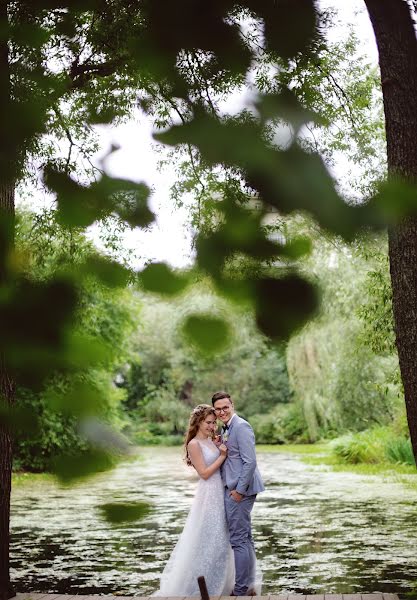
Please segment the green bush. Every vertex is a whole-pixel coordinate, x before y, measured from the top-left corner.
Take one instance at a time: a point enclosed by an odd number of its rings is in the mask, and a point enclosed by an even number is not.
[[[17,388],[16,399],[21,409],[31,411],[37,426],[29,434],[23,435],[16,434],[14,442],[14,471],[24,470],[34,472],[50,471],[51,466],[51,459],[58,454],[68,451],[76,453],[85,449],[85,443],[77,433],[77,422],[74,417],[64,416],[51,410],[44,397],[24,388]]]
[[[290,442],[306,443],[310,441],[308,438],[306,422],[301,407],[297,404],[292,403],[288,404],[279,404],[268,413],[261,415],[255,415],[250,417],[250,422],[254,430],[257,443],[268,444],[282,444]]]
[[[155,445],[168,446],[178,446],[182,445],[184,440],[184,436],[178,435],[155,435],[148,431],[144,430],[136,431],[132,438],[135,444],[139,446]]]

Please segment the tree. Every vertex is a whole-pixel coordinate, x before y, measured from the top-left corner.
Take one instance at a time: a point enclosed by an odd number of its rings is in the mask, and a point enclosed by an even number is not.
[[[0,385],[1,395],[0,452],[0,600],[13,595],[9,577],[9,524],[12,448],[10,421],[13,417],[14,392],[16,380],[38,388],[50,371],[46,363],[53,363],[53,368],[66,366],[64,327],[68,327],[77,308],[77,293],[70,277],[57,273],[48,282],[32,282],[10,262],[14,251],[14,209],[15,189],[26,173],[30,156],[48,162],[47,177],[50,188],[57,189],[65,173],[66,193],[61,195],[61,215],[63,223],[85,227],[99,218],[116,213],[133,226],[150,222],[152,215],[146,205],[147,187],[101,178],[87,200],[88,190],[68,178],[74,167],[74,153],[80,128],[88,129],[90,123],[108,121],[126,113],[134,102],[133,86],[137,72],[133,69],[120,34],[128,26],[133,33],[139,22],[130,13],[133,3],[111,2],[66,3],[56,2],[19,2],[0,0],[0,184],[0,285],[8,297],[1,302]],[[41,147],[44,133],[67,140],[68,153],[65,158],[52,154],[50,148]],[[91,262],[86,267],[93,272],[106,267]],[[77,210],[76,197],[80,200],[83,211]],[[36,357],[43,354],[46,360],[37,361]]]
[[[401,181],[409,182],[413,186],[417,181],[417,118],[414,108],[417,97],[417,43],[413,15],[415,4],[400,0],[365,0],[366,5],[374,31],[378,48],[385,116],[389,180],[396,193],[396,201],[397,205],[406,200],[407,191],[413,199],[416,188],[401,186]],[[417,345],[417,219],[411,212],[397,227],[391,227],[389,233],[389,251],[396,339],[407,412],[407,416],[414,455],[417,458],[417,371],[416,367]]]

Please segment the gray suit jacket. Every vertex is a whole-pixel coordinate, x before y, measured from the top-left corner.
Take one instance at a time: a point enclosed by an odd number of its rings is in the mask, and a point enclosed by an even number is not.
[[[230,490],[236,489],[239,493],[247,496],[257,494],[265,489],[259,472],[257,466],[255,448],[255,438],[253,430],[251,426],[247,421],[235,414],[230,425],[226,444],[228,449],[227,457],[221,468],[222,479],[225,486]]]

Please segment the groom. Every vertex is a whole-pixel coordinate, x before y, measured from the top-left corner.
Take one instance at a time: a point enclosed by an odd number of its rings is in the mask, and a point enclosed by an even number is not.
[[[219,419],[223,422],[222,435],[222,441],[227,444],[228,452],[227,457],[221,468],[222,478],[225,488],[225,508],[231,543],[234,552],[236,576],[235,585],[232,595],[240,596],[254,595],[255,569],[256,562],[254,546],[251,529],[251,512],[257,493],[264,491],[264,486],[256,464],[255,443],[254,433],[250,424],[234,412],[234,406],[230,396],[226,391],[215,392],[212,398],[212,404]]]

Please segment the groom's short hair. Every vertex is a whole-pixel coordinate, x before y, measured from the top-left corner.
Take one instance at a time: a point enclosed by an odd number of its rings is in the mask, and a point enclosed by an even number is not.
[[[229,394],[225,391],[219,391],[215,393],[214,393],[212,397],[212,404],[214,407],[215,402],[222,399],[229,399],[231,403],[232,402],[230,394]]]

